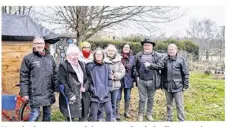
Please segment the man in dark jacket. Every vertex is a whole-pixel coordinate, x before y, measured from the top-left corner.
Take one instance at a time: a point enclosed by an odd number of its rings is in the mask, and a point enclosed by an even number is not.
[[[56,77],[55,79],[56,71],[56,65],[54,60],[52,56],[48,54],[46,54],[44,50],[45,44],[44,39],[41,37],[35,37],[33,41],[33,53],[26,55],[23,59],[20,71],[20,93],[22,97],[26,100],[29,100],[29,102],[31,109],[29,121],[36,121],[40,113],[40,107],[43,107],[43,121],[50,121],[51,113],[51,106],[55,101],[54,91],[55,89],[55,85]]]
[[[184,121],[185,117],[184,117],[183,98],[183,91],[189,88],[188,82],[189,75],[188,68],[186,62],[183,57],[177,55],[177,46],[174,44],[170,44],[168,47],[168,56],[164,59],[164,63],[165,65],[161,75],[162,79],[163,87],[165,90],[165,92],[167,100],[167,121],[172,121],[173,119],[173,111],[172,107],[173,103],[173,99],[175,99],[177,112],[177,116],[179,121]]]
[[[143,51],[138,53],[136,56],[134,72],[135,73],[134,75],[139,77],[138,85],[139,97],[139,112],[138,121],[143,121],[143,118],[146,100],[147,98],[147,118],[149,121],[153,121],[153,116],[152,118],[153,110],[153,102],[156,89],[160,88],[160,75],[159,70],[163,69],[163,65],[164,66],[160,56],[155,52],[154,53],[153,48],[155,45],[156,44],[148,39],[143,40],[141,43],[143,47]]]
[[[97,121],[97,116],[99,109],[103,107],[105,108],[106,116],[106,121],[112,121],[113,114],[111,101],[112,81],[112,73],[110,68],[109,65],[103,62],[104,54],[103,56],[103,51],[100,49],[96,49],[96,50],[93,55],[94,59],[94,62],[92,62],[88,63],[87,68],[87,73],[89,85],[89,91],[91,95],[90,112],[89,121]]]

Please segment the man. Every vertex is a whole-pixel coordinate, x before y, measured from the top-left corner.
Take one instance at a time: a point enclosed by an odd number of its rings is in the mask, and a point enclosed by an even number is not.
[[[188,82],[189,75],[188,68],[186,62],[182,56],[177,55],[177,46],[174,44],[170,44],[168,47],[168,55],[164,60],[165,67],[164,68],[162,71],[162,78],[163,88],[165,89],[165,93],[167,100],[167,121],[173,121],[173,111],[172,107],[173,103],[173,99],[175,99],[176,106],[177,112],[177,116],[179,121],[184,121],[185,117],[184,115],[183,100],[183,91],[189,88]]]
[[[40,113],[40,107],[43,107],[43,116],[42,121],[50,121],[51,113],[51,106],[55,101],[54,91],[55,89],[55,85],[56,77],[55,79],[56,71],[55,73],[56,66],[55,62],[52,56],[48,54],[46,54],[44,49],[45,45],[44,39],[41,37],[35,37],[33,41],[33,53],[26,55],[23,59],[20,71],[20,93],[22,97],[26,100],[28,100],[30,105],[31,109],[29,120],[30,121],[35,121],[37,120]]]
[[[153,121],[153,115],[152,117],[153,111],[153,102],[156,89],[160,88],[160,75],[159,70],[164,68],[162,67],[164,66],[160,56],[155,52],[153,50],[154,45],[155,47],[155,43],[148,39],[145,39],[145,40],[141,42],[141,44],[143,47],[143,51],[138,53],[136,56],[136,58],[134,67],[134,74],[136,77],[137,75],[139,79],[138,83],[139,99],[139,106],[138,121],[143,121],[143,118],[146,100],[147,98],[147,118],[149,121]]]

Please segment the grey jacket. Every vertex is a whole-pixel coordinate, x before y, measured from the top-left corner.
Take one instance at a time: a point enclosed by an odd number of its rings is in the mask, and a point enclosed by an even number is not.
[[[105,63],[108,63],[112,71],[112,72],[115,76],[115,78],[112,83],[112,90],[116,90],[120,88],[121,86],[121,80],[125,75],[125,68],[121,61],[122,57],[120,54],[116,54],[116,55],[115,59],[111,60],[108,60],[110,59],[106,56],[104,60]]]
[[[187,65],[185,59],[182,57],[178,55],[172,58],[171,59],[168,55],[164,60],[164,68],[161,75],[163,88],[167,90],[169,92],[179,92],[183,91],[183,88],[187,89],[189,86],[189,73]]]
[[[151,65],[149,67],[150,70],[154,71],[153,79],[155,79],[155,81],[153,83],[153,88],[154,86],[156,90],[157,89],[161,88],[161,83],[160,83],[161,81],[160,70],[163,69],[164,65],[163,60],[162,60],[160,55],[157,53],[153,51],[152,53],[153,59],[153,63],[151,63]],[[135,64],[134,67],[134,71],[133,75],[139,77],[139,75],[138,71],[141,66],[140,63],[141,58],[143,54],[143,52],[139,52],[136,56],[136,58],[134,64]]]

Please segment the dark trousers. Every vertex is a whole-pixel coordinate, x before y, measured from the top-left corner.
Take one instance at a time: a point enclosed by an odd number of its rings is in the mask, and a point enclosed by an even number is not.
[[[103,103],[95,102],[91,102],[90,108],[90,112],[89,121],[97,121],[97,115],[100,108],[102,109],[104,108],[106,115],[106,121],[112,121],[113,115],[112,107],[111,102],[112,101],[110,101]],[[103,111],[101,114],[103,115]]]

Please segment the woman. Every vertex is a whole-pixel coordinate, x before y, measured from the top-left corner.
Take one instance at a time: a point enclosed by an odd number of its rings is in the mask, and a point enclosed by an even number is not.
[[[93,55],[94,61],[95,62],[92,62],[88,63],[87,68],[87,72],[89,84],[89,91],[91,95],[90,104],[90,112],[89,121],[97,121],[97,116],[99,109],[104,107],[105,108],[106,116],[106,121],[112,121],[112,113],[111,98],[112,82],[112,78],[111,71],[109,65],[103,62],[104,56],[103,51],[100,49],[96,49],[96,50]]]
[[[107,48],[106,49],[106,56],[104,61],[108,63],[109,63],[110,67],[112,71],[112,82],[113,80],[112,87],[112,91],[111,98],[113,113],[113,121],[116,121],[116,104],[117,98],[121,84],[120,80],[124,77],[125,73],[125,69],[122,63],[121,62],[121,55],[119,54],[118,53],[116,48],[115,45],[109,44]],[[99,114],[99,118],[97,119],[101,120],[103,117],[103,113]]]
[[[59,81],[59,83],[64,85],[64,92],[65,94],[68,98],[70,103],[69,103],[71,115],[71,118],[69,118],[67,106],[64,96],[61,94],[60,93],[59,100],[59,105],[61,113],[66,117],[67,117],[68,122],[70,119],[74,120],[74,118],[80,118],[83,116],[82,113],[82,92],[88,91],[87,90],[87,77],[85,68],[84,63],[80,62],[78,59],[80,52],[79,48],[74,44],[70,44],[67,50],[66,56],[67,54],[67,60],[66,60],[60,64],[57,75],[59,75],[57,77]]]
[[[131,93],[131,89],[133,86],[134,77],[132,75],[132,70],[134,62],[135,57],[132,54],[131,49],[129,44],[125,43],[122,47],[122,54],[121,52],[122,57],[121,61],[122,63],[125,67],[126,72],[124,77],[121,81],[121,87],[119,91],[119,93],[117,97],[117,104],[116,102],[117,109],[116,114],[117,112],[117,120],[120,120],[119,110],[120,106],[120,101],[122,97],[121,98],[123,89],[124,91],[124,115],[126,118],[130,118],[131,117],[129,113],[130,97]]]

